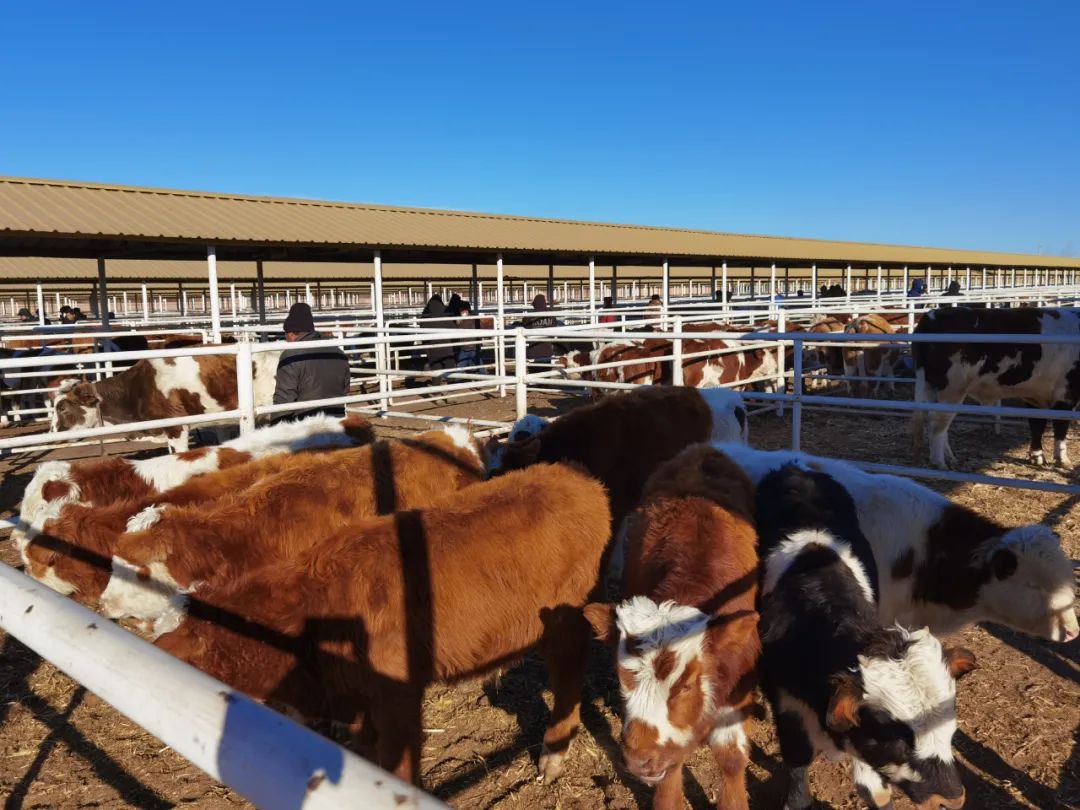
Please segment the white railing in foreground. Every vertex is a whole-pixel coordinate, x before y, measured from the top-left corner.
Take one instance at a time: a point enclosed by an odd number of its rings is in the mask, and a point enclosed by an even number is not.
[[[446,808],[444,804],[344,749],[163,652],[80,605],[0,563],[0,626],[13,636],[217,780],[236,791],[263,810],[340,810],[359,807],[386,810]]]

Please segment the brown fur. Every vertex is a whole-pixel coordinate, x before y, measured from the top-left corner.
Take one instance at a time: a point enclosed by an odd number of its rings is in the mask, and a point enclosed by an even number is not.
[[[883,344],[876,347],[868,348],[849,347],[845,345],[842,349],[843,362],[845,374],[852,376],[865,372],[866,376],[874,376],[889,380],[890,387],[894,388],[892,370],[899,358],[901,349],[897,344]],[[890,320],[876,313],[859,316],[844,327],[845,334],[872,335],[894,335],[894,328]],[[870,391],[870,384],[866,380],[855,384],[854,389],[858,396],[867,396]],[[860,356],[863,360],[862,369],[858,368]],[[880,387],[880,381],[875,387],[875,394]]]
[[[701,688],[673,688],[667,714],[673,726],[693,731],[690,743],[681,747],[672,741],[660,746],[654,729],[634,728],[643,724],[631,718],[622,745],[628,762],[634,760],[665,763],[666,773],[656,790],[654,808],[683,808],[682,771],[684,760],[706,742],[720,714],[730,709],[741,713],[746,724],[756,682],[756,663],[760,652],[755,605],[757,581],[756,533],[753,521],[754,488],[749,479],[727,456],[706,445],[691,446],[659,468],[646,485],[642,504],[628,522],[628,544],[623,597],[646,596],[658,604],[668,600],[696,607],[710,617],[703,656],[687,666],[677,684],[697,687],[703,677],[710,682],[716,707],[712,713],[705,712]],[[733,743],[713,748],[724,779],[718,800],[718,808],[746,808],[745,768],[748,754]],[[589,618],[597,624],[596,613],[590,609]]]
[[[405,778],[417,779],[421,738],[420,707],[424,687],[433,680],[445,681],[483,673],[539,644],[547,658],[556,707],[544,742],[548,754],[564,751],[578,723],[588,632],[579,610],[597,581],[601,554],[608,540],[609,514],[602,486],[568,467],[545,465],[465,488],[423,510],[366,519],[315,540],[306,552],[287,563],[269,564],[224,587],[209,587],[200,595],[206,602],[247,618],[263,634],[230,632],[220,613],[209,611],[210,619],[191,617],[177,630],[160,638],[158,646],[256,698],[280,700],[307,716],[327,717],[350,723],[364,710],[375,733],[377,761]]]
[[[426,506],[444,495],[481,480],[484,466],[477,456],[456,446],[446,432],[437,429],[412,440],[376,443],[365,447],[291,459],[277,472],[240,491],[220,492],[215,502],[171,507],[150,530],[123,534],[117,542],[115,554],[136,565],[165,562],[172,577],[185,588],[195,582],[226,583],[250,569],[277,559],[288,559],[351,522],[370,516]],[[239,467],[232,480],[248,480],[251,471]],[[206,490],[194,480],[186,488],[188,492]]]
[[[712,430],[712,414],[698,392],[691,388],[646,386],[619,397],[612,397],[572,411],[548,426],[537,436],[507,445],[503,458],[503,470],[518,469],[537,462],[569,461],[579,463],[604,484],[610,494],[613,519],[617,527],[629,511],[635,507],[645,482],[658,466],[690,444],[708,440]]]

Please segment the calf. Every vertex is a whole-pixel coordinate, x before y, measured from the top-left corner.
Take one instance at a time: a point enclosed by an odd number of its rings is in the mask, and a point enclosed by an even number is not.
[[[113,559],[113,572],[101,597],[101,612],[109,618],[131,617],[151,624],[155,636],[184,620],[185,595],[209,586],[224,585],[252,568],[297,556],[318,541],[359,518],[425,506],[482,478],[484,469],[479,446],[464,428],[456,427],[422,433],[416,440],[386,441],[325,456],[317,466],[305,464],[279,473],[246,490],[222,498],[210,505],[147,509],[135,516],[129,531],[117,539]]]
[[[65,431],[231,410],[238,406],[234,356],[229,355],[200,355],[142,360],[120,373],[98,382],[67,381],[54,398],[53,431]],[[254,354],[254,400],[256,405],[266,405],[272,402],[279,351]],[[163,430],[172,449],[186,451],[189,444],[187,427],[171,427]]]
[[[658,359],[671,354],[671,343],[666,340],[651,339],[624,343],[607,343],[591,351],[572,352],[555,359],[555,365],[566,369],[567,373],[592,381],[627,383],[642,385],[659,384],[664,376],[664,360]],[[575,372],[577,368],[613,363],[622,361],[633,361],[626,365]],[[591,389],[594,394],[604,394],[604,389]]]
[[[22,525],[11,534],[29,575],[86,604],[95,605],[110,576],[108,561],[128,523],[140,511],[154,506],[148,514],[154,514],[166,505],[187,505],[214,500],[250,487],[263,477],[286,468],[316,467],[324,462],[313,451],[367,445],[373,438],[369,422],[358,414],[342,418],[319,415],[293,423],[280,423],[224,445],[144,460],[111,459],[83,462],[50,462],[40,468],[28,488],[22,506]]]
[[[736,394],[720,389],[646,386],[619,397],[610,398],[571,411],[536,434],[521,441],[492,445],[490,465],[494,474],[540,462],[573,461],[582,465],[607,486],[616,527],[636,504],[646,480],[659,465],[690,444],[725,436],[729,441],[737,421],[740,439],[746,436],[746,412]]]
[[[654,806],[659,810],[681,810],[684,804],[682,773],[685,760],[701,745],[710,745],[722,777],[717,806],[723,810],[747,807],[745,772],[750,748],[745,726],[752,703],[759,646],[755,605],[757,565],[753,519],[753,488],[745,474],[724,455],[704,444],[688,448],[659,468],[647,484],[640,508],[627,520],[628,547],[622,603],[587,605],[586,615],[599,638],[615,645],[618,676],[624,704],[621,748],[627,769],[640,780],[656,787]]]
[[[541,779],[555,780],[578,724],[589,632],[580,610],[596,585],[601,555],[608,541],[609,512],[603,487],[588,476],[560,465],[544,465],[469,487],[424,509],[362,520],[308,542],[309,549],[292,560],[267,565],[200,592],[204,606],[177,630],[159,638],[158,646],[255,698],[282,701],[304,715],[350,723],[366,711],[364,732],[375,732],[375,761],[406,779],[417,780],[421,741],[420,704],[427,684],[483,674],[538,646],[547,663],[554,704],[539,764]],[[254,632],[239,634],[227,618],[239,615]]]
[[[894,367],[900,356],[900,347],[896,344],[883,344],[868,348],[857,348],[845,343],[842,349],[844,372],[846,376],[873,377],[878,378],[873,391],[876,397],[880,391],[882,380],[887,380],[890,394],[895,394]],[[884,317],[874,314],[869,314],[857,317],[843,327],[844,334],[869,335],[894,335],[893,325]],[[859,396],[868,396],[870,388],[868,380],[862,379],[854,387]]]
[[[788,451],[760,451],[734,444],[719,445],[755,482],[787,463],[829,474],[849,492],[856,506],[860,527],[869,541],[880,576],[879,618],[884,625],[899,622],[908,627],[928,627],[934,634],[947,635],[980,621],[995,621],[1027,634],[1058,641],[1070,641],[1078,636],[1072,566],[1053,530],[1039,523],[1010,529],[908,479],[864,472],[850,463]]]
[[[962,403],[968,396],[983,404],[995,404],[1004,398],[1017,398],[1036,408],[1075,410],[1080,402],[1080,343],[1013,344],[1006,341],[1001,343],[914,343],[913,352],[916,379],[915,400],[919,402]],[[1077,336],[1080,332],[1080,313],[1067,309],[974,309],[959,307],[930,310],[914,330],[916,334],[1028,335]],[[955,413],[935,412],[929,414],[929,455],[932,466],[943,468],[956,459],[946,435]],[[1059,467],[1071,467],[1066,445],[1069,420],[1054,420],[1055,462]],[[1037,464],[1044,463],[1042,440],[1047,420],[1031,419],[1030,459]],[[913,419],[915,454],[923,452],[925,413],[916,410]]]
[[[947,649],[926,629],[911,632],[898,626],[883,627],[878,620],[876,566],[872,547],[861,531],[854,502],[844,487],[828,475],[789,464],[764,476],[758,487],[756,497],[761,568],[760,614],[762,686],[773,710],[783,759],[792,773],[785,808],[801,810],[812,805],[807,771],[816,753],[851,756],[856,786],[870,808],[891,807],[890,784],[898,787],[922,810],[963,807],[965,797],[950,745],[956,729],[954,678],[974,668],[974,656],[964,649]]]

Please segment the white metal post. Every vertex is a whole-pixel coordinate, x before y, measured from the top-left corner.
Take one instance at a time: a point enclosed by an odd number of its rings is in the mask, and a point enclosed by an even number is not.
[[[846,297],[849,303],[851,296],[851,275],[852,269],[850,264],[848,264],[846,270],[846,281],[845,285]],[[778,412],[782,412],[782,410]]]
[[[910,288],[910,283],[909,279],[910,275],[908,266],[906,264],[903,268],[903,290],[905,295]]]
[[[1010,273],[1010,279],[1009,284],[1010,288],[1016,288],[1016,267],[1012,267]]]
[[[813,263],[811,269],[811,294],[810,296],[812,305],[817,301],[818,293],[818,275],[816,263]]]
[[[312,290],[310,282],[305,284],[305,299],[309,306],[313,306],[314,302],[312,294]]]
[[[673,339],[672,384],[676,386],[680,386],[684,385],[683,355],[683,339],[681,337]],[[672,325],[673,331],[677,333],[682,330],[682,316],[676,315],[672,321]]]
[[[236,325],[237,317],[237,293],[235,284],[230,284],[230,293],[231,315],[234,327]]]
[[[772,262],[770,272],[769,310],[775,310],[777,306],[775,299],[777,293],[776,280],[776,264]]]
[[[97,258],[98,280],[99,312],[102,328],[107,330],[109,328],[108,299],[106,285],[106,264],[104,258]]]
[[[596,300],[596,291],[595,287],[596,283],[595,274],[595,259],[590,257],[589,266],[589,305],[590,321],[593,326],[597,325]]]
[[[981,273],[981,290],[985,290],[987,286],[987,268],[983,266]]]
[[[882,266],[879,264],[877,267],[876,285],[877,289],[877,298],[880,300],[882,296]]]
[[[253,360],[251,343],[245,340],[238,344],[236,361],[237,397],[237,407],[240,413],[239,425],[240,435],[247,435],[255,430],[255,407],[253,389]]]
[[[218,279],[216,259],[216,247],[210,244],[207,248],[207,260],[209,291],[211,310],[211,334],[213,343],[217,344],[221,343],[221,328],[220,305],[218,294]]]
[[[926,269],[925,276],[925,285],[926,289],[925,291],[928,296],[931,292],[931,267],[929,264]]]
[[[785,370],[786,362],[786,355],[783,341],[776,341],[777,351],[777,392],[782,394],[786,392]],[[786,331],[786,315],[784,311],[780,310],[777,316],[777,333],[783,333]],[[777,403],[777,415],[782,417],[784,412],[784,404],[782,400]]]
[[[971,287],[971,270],[970,266],[967,266],[965,272],[965,291],[970,293]]]
[[[381,251],[375,250],[373,256],[373,280],[371,296],[377,335],[381,340],[385,336],[383,306],[383,285]],[[389,393],[391,380],[388,374],[389,368],[389,346],[384,342],[380,342],[376,348],[375,354],[379,377],[379,388],[380,394],[385,395]]]
[[[59,292],[55,292],[55,312],[59,318],[59,311],[62,305],[61,300],[61,296]]]
[[[527,387],[526,383],[527,363],[527,349],[525,331],[522,327],[518,327],[515,331],[515,393],[516,419],[523,419],[527,413]]]
[[[39,281],[36,285],[36,291],[38,315],[38,322],[39,326],[45,326],[45,316],[44,297],[42,285]]]
[[[792,419],[792,450],[798,453],[801,449],[802,396],[803,390],[802,376],[803,372],[803,346],[802,341],[796,339],[793,343],[793,391],[794,401],[792,407],[793,414]]]
[[[726,261],[721,264],[722,275],[721,276],[721,285],[722,295],[721,297],[722,307],[726,310],[728,306],[728,266]]]

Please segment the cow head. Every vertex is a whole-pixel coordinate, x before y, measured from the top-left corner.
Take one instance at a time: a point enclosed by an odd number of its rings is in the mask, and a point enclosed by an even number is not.
[[[911,632],[899,627],[885,629],[858,657],[858,667],[835,680],[826,715],[826,727],[837,746],[874,772],[884,784],[898,787],[921,810],[956,809],[964,805],[964,789],[954,761],[952,739],[957,727],[955,705],[955,680],[976,667],[974,655],[963,648],[946,649],[926,628]],[[856,768],[857,780],[876,806],[886,806],[891,798],[876,780],[859,781]]]
[[[615,647],[618,677],[623,701],[622,755],[628,771],[647,784],[657,784],[674,768],[679,766],[713,728],[715,721],[716,699],[727,695],[715,695],[710,676],[711,649],[715,641],[710,617],[697,608],[668,601],[658,604],[645,596],[636,596],[618,605],[592,604],[586,606],[585,613],[597,637]],[[756,613],[749,624],[756,627]]]
[[[985,582],[980,591],[980,600],[996,621],[1026,633],[1051,640],[1067,642],[1077,638],[1079,630],[1075,602],[1074,578],[1071,562],[1062,549],[1059,537],[1049,528],[1040,523],[1012,529],[982,546],[975,561],[982,569]]]
[[[494,437],[488,442],[485,448],[488,470],[493,473],[499,471],[503,472],[528,466],[536,462],[541,443],[536,438],[546,426],[550,424],[549,420],[533,414],[528,414],[514,423],[504,443]]]
[[[100,410],[101,399],[93,383],[70,380],[64,380],[53,400],[52,428],[54,432],[98,427],[102,425]]]

